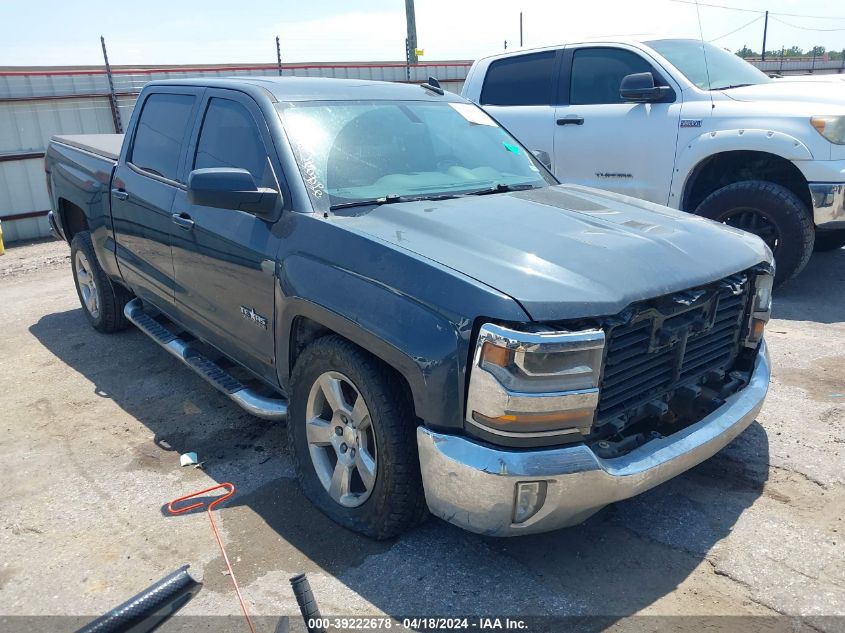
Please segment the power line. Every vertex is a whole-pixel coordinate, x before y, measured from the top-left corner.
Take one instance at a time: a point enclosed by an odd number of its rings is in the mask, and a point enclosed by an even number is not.
[[[758,16],[750,21],[735,29],[718,37],[708,40],[710,42],[714,42],[718,40],[729,36],[747,27],[761,20],[764,16]]]
[[[700,3],[693,0],[669,0],[672,2],[712,8],[716,8],[736,11],[743,12],[763,14],[765,12],[763,11],[734,7],[730,7],[722,5],[704,3]]]
[[[712,8],[750,13],[756,13],[761,15],[765,14],[766,10],[760,10],[736,7],[702,2],[696,4],[695,0],[669,0],[672,2],[684,4],[695,5]],[[791,17],[813,19],[838,20],[845,20],[845,16],[825,16],[801,14],[774,12],[769,12],[770,15],[776,15],[786,17]]]
[[[771,18],[776,21],[789,27],[808,31],[823,32],[838,32],[845,31],[845,28],[820,28],[808,27],[787,22],[776,17]]]

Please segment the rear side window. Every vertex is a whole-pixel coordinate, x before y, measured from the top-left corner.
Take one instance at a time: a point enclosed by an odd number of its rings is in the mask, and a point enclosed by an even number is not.
[[[150,95],[145,101],[137,127],[130,161],[135,166],[149,173],[176,181],[178,165],[183,143],[191,118],[191,114],[195,100],[195,96],[160,93]]]
[[[610,48],[587,48],[576,50],[573,57],[571,78],[570,103],[574,105],[624,103],[619,93],[622,80],[626,75],[645,72],[653,72],[653,67],[639,55],[626,50]],[[655,82],[658,86],[663,83],[658,74],[654,72]]]
[[[487,72],[481,96],[481,104],[513,106],[518,105],[549,105],[551,102],[553,82],[556,66],[556,51],[543,52],[505,58],[492,62]]]
[[[253,118],[244,106],[234,101],[221,98],[212,98],[207,108],[199,138],[194,163],[194,169],[221,167],[243,168],[251,173],[257,185],[261,186],[264,182],[267,163],[267,154],[259,132]]]

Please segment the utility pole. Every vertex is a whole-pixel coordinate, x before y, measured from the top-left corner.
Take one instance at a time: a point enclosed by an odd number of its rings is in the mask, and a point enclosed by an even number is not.
[[[522,49],[523,46],[523,14],[524,13],[520,12],[519,17],[519,44]]]
[[[282,65],[280,49],[280,40],[279,36],[276,36],[277,63],[278,70],[278,74],[281,78],[282,74]]]
[[[407,50],[408,54],[407,61],[409,65],[418,64],[418,59],[416,53],[418,44],[416,31],[415,16],[414,0],[405,0],[407,31]]]
[[[768,13],[768,9],[765,13],[764,26],[763,41],[761,57],[761,61],[765,61],[766,53],[767,32],[769,12]]]
[[[504,50],[507,50],[507,40],[504,40]]]
[[[123,133],[123,129],[114,85],[112,72],[108,58],[104,37],[101,34],[101,44],[109,88],[110,104],[114,128],[116,133]]]

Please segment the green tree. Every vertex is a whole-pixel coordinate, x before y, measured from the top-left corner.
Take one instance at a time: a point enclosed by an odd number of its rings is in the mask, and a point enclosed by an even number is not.
[[[739,56],[743,58],[754,57],[760,56],[755,52],[745,45],[735,53]]]

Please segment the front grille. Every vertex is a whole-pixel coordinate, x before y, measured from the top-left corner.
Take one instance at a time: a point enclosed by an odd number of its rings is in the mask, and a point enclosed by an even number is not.
[[[730,370],[738,355],[749,302],[751,283],[747,274],[737,274],[704,287],[664,297],[629,310],[607,332],[607,349],[596,419],[602,421],[623,415],[650,401],[664,396],[681,386],[698,382],[712,372],[724,373]]]

